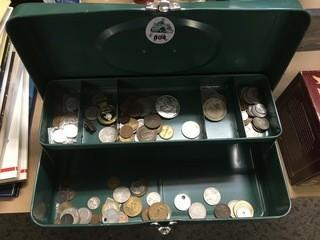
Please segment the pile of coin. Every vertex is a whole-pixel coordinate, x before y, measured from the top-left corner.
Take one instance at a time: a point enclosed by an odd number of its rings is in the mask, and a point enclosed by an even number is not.
[[[245,87],[241,89],[241,97],[240,102],[242,118],[244,123],[247,136],[255,137],[260,136],[260,134],[268,130],[270,126],[269,120],[266,118],[268,113],[266,108],[264,104],[262,104],[262,99],[259,89],[255,87]]]
[[[209,121],[217,122],[223,120],[225,117],[227,113],[227,109],[226,98],[222,95],[215,91],[211,96],[207,97],[202,106],[204,115]]]
[[[52,121],[51,127],[47,128],[48,134],[48,140],[49,144],[69,144],[77,142],[78,128],[78,116],[79,102],[77,97],[72,95],[65,95],[63,98],[63,104],[62,109],[59,114],[55,115]]]

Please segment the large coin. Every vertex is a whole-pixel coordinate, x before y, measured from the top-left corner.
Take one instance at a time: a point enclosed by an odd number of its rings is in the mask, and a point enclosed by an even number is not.
[[[213,97],[208,99],[204,102],[203,107],[204,114],[207,119],[211,121],[221,121],[225,116],[227,112],[226,104],[222,99]]]
[[[63,129],[57,128],[58,129],[53,129],[52,134],[51,132],[51,137],[54,142],[57,143],[63,143],[67,141],[67,138],[64,133]]]
[[[254,87],[248,87],[244,93],[243,98],[248,104],[256,104],[260,102],[260,93],[258,88]]]
[[[126,215],[130,217],[134,217],[139,215],[141,212],[143,207],[140,198],[133,196],[131,196],[123,205],[123,210]]]
[[[161,195],[157,192],[151,192],[147,195],[146,200],[148,205],[150,206],[154,204],[154,203],[161,202]]]
[[[94,210],[98,208],[99,208],[100,204],[101,201],[100,201],[99,197],[95,197],[97,196],[93,197],[92,197],[88,200],[87,205],[89,209]]]
[[[261,118],[255,117],[252,121],[252,125],[257,132],[263,132],[269,129],[270,125],[269,121],[265,118]]]
[[[137,180],[139,181],[135,181],[131,184],[130,189],[133,195],[140,197],[144,195],[145,194],[147,190],[147,186],[146,182],[142,180]]]
[[[154,114],[150,114],[152,115],[148,115],[144,117],[144,123],[147,128],[152,129],[157,129],[161,124],[161,119],[158,115]]]
[[[213,187],[210,187],[206,188],[203,194],[203,197],[207,204],[208,203],[210,205],[215,205],[219,203],[221,199],[221,195],[219,191],[215,188]]]
[[[253,114],[257,117],[262,118],[266,117],[267,113],[267,109],[266,108],[263,104],[259,103],[254,105],[253,104],[252,110]]]
[[[92,212],[87,208],[81,208],[79,209],[78,210],[80,219],[79,224],[89,224],[91,220],[92,216]]]
[[[183,123],[181,131],[182,131],[182,133],[186,138],[193,139],[197,138],[200,134],[201,131],[200,128],[199,124],[193,121],[188,121],[184,123]]]
[[[131,195],[130,190],[126,187],[120,187],[116,188],[113,192],[113,197],[115,201],[119,203],[123,203],[127,201],[130,197]]]
[[[149,208],[148,213],[150,220],[163,220],[167,219],[167,218],[169,214],[169,208],[166,204],[161,202],[159,202],[152,204]]]
[[[65,136],[69,138],[75,138],[77,136],[78,132],[78,127],[74,124],[64,124],[62,128]]]
[[[174,200],[174,204],[177,209],[181,211],[185,211],[188,210],[191,205],[191,200],[189,196],[187,194],[183,193],[181,194],[179,194],[175,196]]]
[[[169,125],[163,125],[160,133],[159,134],[160,137],[165,140],[168,140],[172,138],[174,134],[174,132],[173,128]]]
[[[129,137],[129,140],[132,136],[134,132],[133,128],[129,125],[128,124],[123,126],[120,129],[120,136],[123,138],[128,139]]]
[[[117,130],[115,128],[111,127],[105,127],[100,130],[98,135],[99,139],[102,143],[106,143],[115,142],[117,138]]]
[[[228,205],[231,211],[231,217],[234,218],[235,218],[234,209],[235,204],[239,201],[237,200],[232,200],[228,202]]]
[[[156,101],[155,106],[157,113],[162,117],[166,119],[170,119],[174,118],[179,115],[180,109],[180,105],[178,101],[175,97],[168,95],[164,95],[159,97],[158,97]]]
[[[157,134],[156,130],[153,130],[146,128],[144,125],[137,130],[137,135],[136,133],[137,139],[141,142],[151,142],[156,141],[157,135]]]
[[[198,202],[194,202],[196,203],[192,203],[189,209],[189,214],[190,218],[195,219],[202,219],[206,218],[206,210],[205,206],[202,203]]]
[[[241,218],[246,218],[253,217],[254,215],[254,210],[252,206],[249,202],[245,201],[238,201],[234,206],[234,212],[236,217]]]
[[[217,218],[229,218],[231,215],[231,211],[229,207],[228,206],[228,205],[221,203],[217,204],[214,208],[214,214],[216,217]]]

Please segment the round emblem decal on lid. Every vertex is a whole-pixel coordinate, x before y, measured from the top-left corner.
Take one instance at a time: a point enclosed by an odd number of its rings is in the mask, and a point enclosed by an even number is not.
[[[175,33],[175,29],[174,25],[168,18],[164,17],[156,17],[151,20],[148,24],[145,31],[146,35],[147,38],[152,42],[156,44],[164,44],[170,41],[173,37]]]

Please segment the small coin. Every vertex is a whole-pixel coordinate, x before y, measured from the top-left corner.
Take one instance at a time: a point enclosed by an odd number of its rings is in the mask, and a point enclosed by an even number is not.
[[[203,197],[207,204],[208,203],[210,205],[216,205],[220,202],[221,198],[221,194],[220,193],[216,188],[212,187],[207,187],[209,188],[206,188],[203,194]]]
[[[129,220],[128,216],[124,213],[120,211],[119,214],[119,223],[127,223]]]
[[[107,181],[107,186],[108,188],[113,190],[114,189],[120,186],[121,183],[119,178],[115,176],[110,177]]]
[[[193,202],[195,203],[192,203],[190,207],[188,213],[189,211],[189,215],[191,219],[201,219],[206,218],[206,209],[204,205],[202,203],[198,202]]]
[[[68,200],[68,195],[67,191],[58,191],[56,197],[56,202],[61,203],[62,203]]]
[[[145,221],[149,221],[150,219],[148,214],[150,213],[148,213],[149,207],[145,207],[142,211],[141,216],[144,222]]]
[[[260,118],[256,117],[254,119],[253,117],[252,123],[252,127],[253,125],[254,129],[256,129],[261,132],[263,132],[269,129],[270,125],[269,121],[265,118]]]
[[[96,106],[88,106],[90,107],[86,108],[85,113],[85,118],[89,120],[93,121],[97,119],[98,109]]]
[[[156,130],[152,130],[147,128],[148,127],[143,126],[139,128],[138,127],[137,133],[136,135],[139,142],[151,142],[156,141],[157,135],[157,134]]]
[[[191,205],[191,200],[189,196],[187,194],[184,193],[176,195],[174,200],[174,204],[177,209],[181,211],[185,211],[188,210]]]
[[[169,208],[166,203],[160,202],[159,202],[152,204],[149,208],[148,213],[148,217],[149,215],[150,220],[163,220],[167,219],[167,218],[169,214]]]
[[[246,218],[253,217],[254,215],[254,210],[252,206],[249,202],[241,200],[242,201],[238,201],[234,206],[234,212],[236,217],[241,218]]]
[[[214,210],[214,214],[216,217],[217,218],[229,218],[231,215],[231,211],[228,205],[226,204],[220,203],[216,205],[215,204]]]
[[[60,116],[55,116],[52,121],[52,126],[55,127],[60,127],[62,122],[63,122],[63,116],[62,116],[58,115]]]
[[[101,223],[102,215],[101,214],[93,213],[92,216],[90,223],[91,224],[97,224]]]
[[[92,216],[92,212],[87,208],[79,208],[78,210],[80,218],[79,224],[89,224],[91,220]]]
[[[127,124],[132,128],[135,133],[137,129],[138,129],[139,123],[135,118],[130,118],[129,122]]]
[[[143,207],[140,198],[133,196],[131,196],[123,205],[123,210],[126,215],[130,217],[134,217],[139,215],[141,212]]]
[[[211,121],[219,121],[223,120],[227,112],[226,103],[221,98],[211,97],[206,100],[203,105],[203,111],[206,118]]]
[[[154,204],[154,203],[161,202],[161,195],[157,192],[151,192],[147,195],[146,200],[148,205],[150,206]]]
[[[161,124],[161,119],[158,115],[154,114],[150,114],[152,115],[148,115],[144,117],[144,123],[147,128],[152,129],[157,129]]]
[[[107,210],[105,215],[103,215],[103,220],[102,218],[103,223],[119,223],[119,211],[116,210],[111,208]]]
[[[87,205],[89,209],[94,210],[98,208],[99,208],[101,202],[99,198],[100,197],[93,196],[95,197],[92,197],[88,200]]]
[[[72,215],[70,214],[65,214],[61,217],[60,218],[59,224],[60,222],[60,224],[64,224],[68,225],[69,224],[73,224],[74,220]]]
[[[62,128],[65,136],[69,138],[75,138],[77,136],[78,132],[78,127],[74,124],[64,124]]]
[[[67,111],[71,112],[75,112],[78,108],[78,99],[74,97],[68,97],[65,102],[65,104]]]
[[[235,218],[234,209],[235,204],[239,201],[237,200],[232,200],[228,202],[228,205],[231,211],[231,217],[234,218]]]
[[[199,137],[200,133],[200,128],[199,124],[193,121],[188,121],[184,123],[183,122],[182,128],[181,130],[183,135],[187,138],[191,139],[195,139],[195,138]]]
[[[267,110],[265,106],[263,104],[259,103],[254,105],[253,104],[252,111],[256,117],[263,118],[267,116]]]
[[[155,106],[157,113],[162,117],[166,119],[170,119],[174,118],[179,115],[180,109],[180,105],[178,101],[175,97],[168,95],[164,95],[159,97],[158,97],[156,101]]]
[[[107,198],[106,202],[103,204],[102,209],[101,211],[102,215],[106,215],[107,210],[112,208],[113,209],[118,210],[116,211],[120,211],[120,204],[118,203],[114,200],[110,198]]]
[[[127,201],[130,198],[131,194],[129,188],[125,187],[117,187],[113,192],[113,197],[115,201],[119,203],[123,203]]]
[[[51,137],[54,142],[57,143],[63,143],[67,141],[67,139],[64,133],[63,129],[59,129],[61,128],[57,129],[53,129],[52,134],[51,132]]]
[[[142,180],[137,180],[139,181],[135,181],[131,184],[130,189],[132,194],[139,197],[143,196],[146,192],[147,190],[147,186],[146,182]]]
[[[248,115],[248,116],[252,117],[256,117],[252,110],[253,106],[251,105],[249,105],[246,111]]]
[[[80,218],[79,213],[77,209],[72,207],[72,208],[65,209],[62,213],[61,211],[60,223],[64,215],[69,214],[72,216],[73,220],[72,224],[78,224],[80,220]],[[69,219],[71,218],[69,217],[68,217]]]
[[[127,125],[122,126],[120,129],[120,135],[121,137],[126,139],[131,138],[134,132],[132,127],[131,126],[127,124]]]
[[[102,143],[106,143],[115,142],[117,138],[117,130],[115,128],[111,127],[105,127],[100,130],[98,135],[99,139]]]
[[[159,134],[160,137],[165,140],[168,140],[172,138],[174,134],[174,132],[173,128],[169,125],[163,125],[162,128],[161,132]]]

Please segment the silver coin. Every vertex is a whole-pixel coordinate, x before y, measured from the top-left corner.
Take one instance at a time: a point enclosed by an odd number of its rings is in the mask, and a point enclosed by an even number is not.
[[[198,137],[199,137],[201,130],[200,132],[200,128],[199,124],[193,121],[186,121],[182,126],[182,130],[181,128],[182,133],[185,137],[190,139],[194,139]]]
[[[103,223],[119,223],[120,217],[120,212],[114,209],[109,209],[107,210],[105,215],[103,215],[102,220]]]
[[[63,143],[67,141],[67,137],[66,137],[64,132],[63,129],[57,128],[58,129],[53,129],[52,133],[51,131],[51,136],[52,140],[56,143]]]
[[[80,216],[78,211],[77,209],[72,207],[73,208],[68,208],[63,211],[62,212],[60,216],[60,221],[62,217],[66,214],[68,214],[72,215],[73,219],[72,225],[73,224],[78,224],[80,220]]]
[[[78,127],[74,124],[64,124],[62,128],[63,130],[64,135],[69,138],[75,138],[77,136],[78,132]]]
[[[188,210],[191,205],[191,200],[189,196],[187,194],[184,193],[176,195],[174,200],[174,204],[177,209],[181,211],[185,211]]]
[[[232,200],[228,202],[228,205],[231,211],[231,217],[234,218],[236,217],[234,212],[234,208],[235,204],[239,201],[237,200]]]
[[[254,129],[256,129],[261,132],[263,132],[269,129],[270,125],[269,121],[265,118],[261,118],[255,117],[252,122],[252,124],[254,127]]]
[[[203,197],[207,204],[212,205],[216,205],[220,202],[221,198],[221,194],[220,193],[216,188],[212,187],[207,187],[209,188],[206,188],[203,194]]]
[[[65,100],[65,104],[67,111],[71,112],[75,112],[78,108],[78,99],[74,97],[69,97]]]
[[[113,197],[115,201],[119,203],[123,203],[127,201],[130,198],[131,194],[129,188],[125,187],[120,187],[116,188],[113,192]]]
[[[178,101],[175,97],[168,95],[165,95],[158,97],[155,104],[156,112],[162,117],[166,119],[170,119],[174,118],[179,115],[180,109],[180,105]]]
[[[196,203],[192,203],[189,209],[189,215],[191,219],[202,219],[206,218],[206,210],[205,206],[202,203],[198,202],[194,202]]]
[[[157,192],[151,192],[147,195],[146,200],[148,205],[150,206],[155,203],[160,202],[161,202],[161,195]]]
[[[78,209],[78,210],[80,218],[79,224],[89,224],[92,218],[92,212],[87,208],[82,208]]]
[[[88,200],[87,205],[89,209],[94,210],[98,208],[99,208],[101,202],[99,198],[95,196],[96,197],[92,197]]]
[[[254,210],[252,206],[249,202],[241,200],[242,201],[238,201],[234,206],[234,212],[236,217],[241,218],[249,218],[254,216]]]
[[[256,117],[254,113],[253,112],[253,106],[251,105],[249,105],[246,111],[248,115],[248,116],[252,117]]]
[[[99,139],[102,143],[106,143],[115,142],[117,138],[117,130],[115,128],[111,127],[105,127],[100,130],[98,135]]]
[[[265,106],[263,104],[259,103],[257,104],[255,104],[252,109],[252,111],[255,115],[256,117],[263,118],[267,116],[267,110]]]
[[[98,108],[94,106],[89,106],[85,111],[85,118],[89,120],[93,121],[97,119]]]

